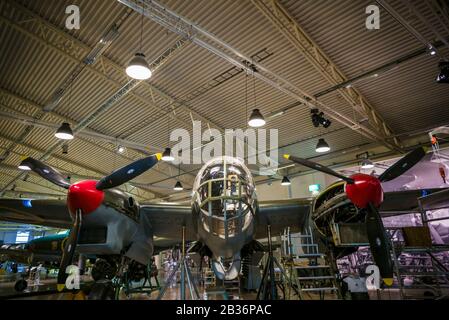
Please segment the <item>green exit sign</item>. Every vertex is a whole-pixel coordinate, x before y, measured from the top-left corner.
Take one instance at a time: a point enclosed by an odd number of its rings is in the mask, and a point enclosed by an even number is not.
[[[320,184],[312,184],[311,186],[310,184],[308,188],[310,192],[316,192],[320,191],[321,187]]]

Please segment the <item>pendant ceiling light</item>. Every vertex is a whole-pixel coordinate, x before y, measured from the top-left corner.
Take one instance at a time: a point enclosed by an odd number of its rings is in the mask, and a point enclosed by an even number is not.
[[[143,53],[136,53],[134,57],[132,58],[127,67],[126,70],[127,75],[132,78],[138,80],[144,80],[149,79],[152,75],[152,73],[147,62]]]
[[[183,189],[183,187],[180,181],[177,181],[173,189],[176,191],[182,191]]]
[[[170,162],[174,161],[174,158],[171,152],[171,148],[166,148],[163,153],[161,158],[163,161]]]
[[[251,127],[260,127],[265,126],[266,122],[263,116],[260,111],[257,107],[256,92],[256,83],[254,74],[258,71],[252,63],[251,66],[253,73],[253,84],[254,104],[254,108],[248,121],[248,125]]]
[[[173,189],[176,191],[182,191],[183,189],[183,187],[180,181],[178,180],[175,185]],[[180,173],[180,163],[178,166],[178,178],[179,178],[181,174]]]
[[[363,169],[370,169],[374,168],[374,165],[372,161],[368,159],[364,159],[362,162],[361,167]]]
[[[322,138],[320,138],[317,144],[316,148],[316,152],[321,153],[327,152],[330,151],[330,148],[326,141]]]
[[[266,123],[266,122],[263,116],[260,112],[259,109],[255,109],[253,110],[248,122],[248,125],[252,127],[260,127],[265,125]]]
[[[284,176],[281,182],[282,187],[283,186],[287,186],[291,185],[291,182],[287,176]]]
[[[149,79],[152,75],[150,68],[145,56],[142,52],[143,25],[144,11],[144,7],[142,7],[141,23],[140,46],[140,50],[130,61],[126,69],[127,75],[132,78],[138,80],[144,80]]]
[[[58,130],[56,131],[55,136],[56,137],[59,139],[66,140],[70,140],[74,138],[72,129],[70,127],[69,123],[65,122],[64,122]]]

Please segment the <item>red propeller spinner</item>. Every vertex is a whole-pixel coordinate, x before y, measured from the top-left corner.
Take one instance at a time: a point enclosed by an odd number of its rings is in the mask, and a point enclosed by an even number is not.
[[[421,160],[426,155],[425,148],[419,147],[406,155],[395,163],[377,178],[370,175],[358,173],[348,177],[336,172],[329,168],[309,160],[285,154],[284,158],[288,159],[294,162],[310,168],[339,178],[345,181],[345,192],[354,205],[360,208],[367,208],[370,203],[375,207],[379,207],[383,201],[383,192],[381,182],[389,181],[399,176],[408,170]]]
[[[358,173],[360,174],[355,174],[350,177],[354,182],[345,184],[345,191],[348,197],[354,205],[360,208],[366,208],[370,202],[376,207],[379,207],[383,201],[383,192],[382,188],[381,183],[377,178],[369,175]]]
[[[67,205],[70,213],[73,217],[77,209],[80,209],[84,216],[96,210],[100,206],[103,201],[104,197],[104,192],[96,188],[97,181],[91,180],[87,180],[85,181],[81,181],[73,184],[69,187],[67,197]]]

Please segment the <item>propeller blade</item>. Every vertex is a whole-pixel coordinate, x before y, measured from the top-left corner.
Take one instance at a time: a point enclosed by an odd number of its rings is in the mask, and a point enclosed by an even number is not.
[[[338,173],[331,169],[314,162],[301,158],[286,154],[285,153],[284,158],[312,169],[331,175],[341,179],[347,182],[348,183],[353,184],[354,180]]]
[[[82,213],[81,209],[77,209],[75,213],[75,219],[73,225],[71,229],[70,234],[65,245],[58,273],[57,282],[57,288],[60,292],[64,289],[67,276],[66,271],[67,268],[72,262],[77,244],[82,223]]]
[[[392,180],[401,175],[410,169],[415,165],[426,155],[426,150],[422,147],[420,147],[410,152],[402,158],[395,163],[377,178],[382,182],[384,182]]]
[[[121,168],[116,170],[109,175],[103,178],[95,185],[98,190],[102,190],[116,187],[125,183],[131,180],[140,175],[151,168],[161,159],[162,155],[161,153],[157,153],[157,154],[138,160]]]
[[[28,157],[21,162],[21,166],[27,166],[33,171],[43,178],[57,185],[66,189],[70,188],[70,184],[64,176],[60,172],[46,164],[38,160],[31,157]]]
[[[385,284],[389,286],[393,285],[393,266],[390,251],[390,244],[385,229],[378,211],[372,203],[369,203],[367,210],[366,223],[367,233],[371,251],[374,261],[377,266]]]

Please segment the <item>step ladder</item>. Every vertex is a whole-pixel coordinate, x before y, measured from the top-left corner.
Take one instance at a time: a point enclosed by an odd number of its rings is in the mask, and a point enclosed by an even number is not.
[[[332,266],[326,263],[327,258],[325,254],[319,252],[319,246],[314,240],[312,230],[310,227],[302,234],[290,234],[289,228],[284,234],[283,239],[283,253],[288,253],[288,258],[283,260],[289,262],[285,269],[289,270],[291,280],[296,289],[296,293],[299,299],[304,300],[306,295],[311,299],[315,298],[312,294],[318,294],[319,300],[324,300],[327,294],[335,294],[336,298],[340,297],[340,289],[337,282],[337,274]]]
[[[240,276],[235,279],[231,280],[225,280],[223,281],[223,285],[228,296],[230,300],[238,300],[241,298],[240,283]]]

